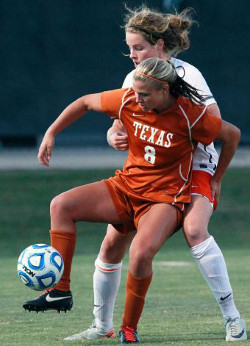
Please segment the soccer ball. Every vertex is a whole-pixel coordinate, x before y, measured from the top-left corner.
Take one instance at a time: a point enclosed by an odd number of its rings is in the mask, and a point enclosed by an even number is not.
[[[59,282],[62,276],[64,268],[63,260],[59,252],[50,245],[42,244],[35,244],[26,248],[20,255],[18,259],[17,269],[19,277],[24,284],[28,287],[32,289],[40,291],[51,288]]]

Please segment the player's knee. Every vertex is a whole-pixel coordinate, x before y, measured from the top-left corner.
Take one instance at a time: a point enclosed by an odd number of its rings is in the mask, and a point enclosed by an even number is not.
[[[129,255],[130,257],[130,263],[135,267],[140,268],[151,264],[154,256],[155,254],[155,252],[153,248],[147,247],[149,248],[143,248],[133,249],[131,250]]]
[[[112,225],[108,225],[107,232],[107,233],[102,243],[99,254],[100,258],[105,262],[112,263],[117,263],[121,262],[122,258],[123,258],[127,248],[128,241],[129,239],[125,236],[120,234]]]
[[[209,236],[209,234],[207,228],[201,225],[193,223],[185,223],[183,228],[185,236],[189,245],[192,246],[196,245],[201,242],[202,242],[208,238]]]
[[[61,195],[57,195],[59,196],[54,197],[51,202],[50,205],[50,213],[52,217],[55,216],[62,214],[66,215],[65,214],[67,210],[67,202],[63,196]]]
[[[105,238],[105,239],[102,244],[100,249],[99,256],[101,258],[106,262],[108,262],[115,263],[120,261],[121,260],[120,257],[119,249],[114,246],[113,242],[112,242]]]
[[[123,245],[125,246],[121,246],[120,242],[116,242],[113,238],[106,235],[102,243],[99,254],[99,257],[105,261],[103,262],[114,263],[120,263],[124,255],[126,248],[126,244]]]

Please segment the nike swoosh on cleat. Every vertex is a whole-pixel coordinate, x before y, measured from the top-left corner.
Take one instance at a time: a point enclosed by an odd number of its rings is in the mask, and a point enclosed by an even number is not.
[[[228,295],[224,297],[220,297],[220,300],[223,301],[230,296],[231,296],[232,293],[228,294]]]
[[[51,297],[48,295],[49,296],[45,296],[47,297],[45,298],[47,302],[52,302],[65,299],[71,298],[71,296],[61,297]]]
[[[245,331],[244,329],[241,331],[242,332],[237,335],[232,337],[238,339],[242,337]]]

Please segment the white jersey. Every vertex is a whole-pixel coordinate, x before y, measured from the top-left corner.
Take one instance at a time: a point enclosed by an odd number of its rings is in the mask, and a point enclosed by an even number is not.
[[[199,70],[195,67],[188,63],[181,60],[175,58],[171,58],[171,60],[177,69],[177,73],[188,83],[199,91],[200,94],[206,96],[205,104],[208,105],[212,104],[216,102],[204,78]],[[218,160],[218,155],[214,147],[214,144],[212,143],[206,146],[200,143],[198,143],[197,147],[194,154],[193,161],[193,170],[200,170],[205,171],[213,175],[217,166]],[[126,77],[123,83],[122,88],[128,88],[132,86],[134,70],[133,69]]]

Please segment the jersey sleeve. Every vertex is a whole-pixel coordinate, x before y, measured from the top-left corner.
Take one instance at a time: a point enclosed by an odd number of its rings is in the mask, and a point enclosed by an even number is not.
[[[221,118],[209,112],[207,108],[197,117],[197,118],[190,126],[191,133],[192,139],[193,139],[205,145],[208,145],[214,141],[214,140],[218,135],[220,131],[222,122]]]
[[[127,75],[123,83],[122,88],[130,88],[132,87],[133,79],[133,75],[135,70],[132,71],[128,74]]]
[[[204,96],[205,98],[204,104],[208,105],[212,104],[216,102],[208,86],[206,81],[200,71],[195,67],[189,64],[183,68],[185,68],[185,74],[183,78],[186,82],[197,89],[200,95]]]
[[[119,113],[122,103],[122,99],[124,94],[124,90],[122,89],[115,89],[117,90],[113,90],[102,92],[101,95],[101,104],[102,112],[106,113],[112,118],[117,118],[119,117]]]

